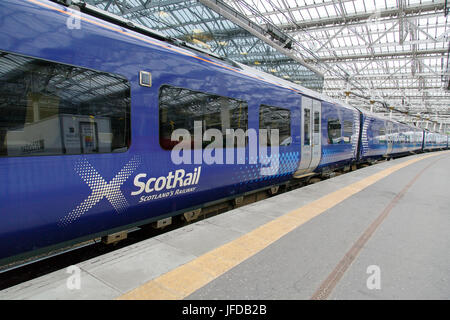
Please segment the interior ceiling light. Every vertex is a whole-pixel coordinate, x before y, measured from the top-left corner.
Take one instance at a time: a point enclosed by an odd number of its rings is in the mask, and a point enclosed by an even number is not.
[[[194,38],[193,40],[192,38],[192,42],[196,44],[205,48],[211,49],[211,46],[205,43],[204,42]]]

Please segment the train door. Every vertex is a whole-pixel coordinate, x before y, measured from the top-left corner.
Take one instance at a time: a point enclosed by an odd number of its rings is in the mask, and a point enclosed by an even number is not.
[[[303,96],[301,106],[301,158],[299,166],[295,174],[297,178],[310,173],[317,167],[320,161],[321,153],[321,138],[320,134],[321,130],[321,103],[308,97]]]
[[[386,124],[387,130],[387,146],[386,155],[390,155],[391,154],[393,150],[394,134],[393,130],[393,126],[392,122],[387,122],[387,126]]]
[[[311,171],[315,169],[319,164],[321,159],[321,102],[313,99],[312,127],[312,156],[310,165]]]

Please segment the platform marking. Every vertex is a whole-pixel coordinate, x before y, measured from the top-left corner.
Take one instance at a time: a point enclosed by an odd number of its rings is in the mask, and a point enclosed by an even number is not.
[[[418,173],[416,175],[395,197],[384,209],[380,215],[375,219],[359,238],[351,248],[344,256],[329,275],[322,283],[312,296],[310,300],[324,300],[328,298],[345,273],[368,241],[395,206],[404,196],[410,188],[419,178],[424,172],[438,161],[442,160],[444,158],[439,158],[429,164]]]
[[[298,227],[364,189],[395,172],[401,169],[424,159],[443,154],[443,152],[430,154],[406,161],[372,175],[348,186],[331,193],[300,208],[290,212],[230,242],[207,253],[134,289],[119,297],[120,300],[150,299],[159,300],[183,299],[196,291],[265,248]]]

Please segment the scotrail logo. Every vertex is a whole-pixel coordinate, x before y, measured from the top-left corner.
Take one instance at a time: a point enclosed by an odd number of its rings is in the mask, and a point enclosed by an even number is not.
[[[107,182],[89,162],[86,158],[81,158],[75,165],[75,170],[91,189],[92,193],[79,205],[66,216],[60,220],[60,226],[66,226],[78,219],[90,209],[97,204],[103,199],[106,198],[110,203],[117,213],[121,213],[129,206],[128,202],[120,189],[124,182],[131,176],[141,163],[141,158],[136,154],[116,175],[110,182]]]
[[[143,173],[136,175],[134,181],[134,186],[138,188],[138,190],[131,192],[131,196],[136,196],[141,195],[145,190],[145,195],[140,197],[139,203],[173,196],[183,194],[194,192],[198,185],[201,173],[201,166],[197,167],[193,172],[187,172],[183,169],[176,170],[175,172],[171,171],[167,176],[153,177],[147,179],[147,174]]]

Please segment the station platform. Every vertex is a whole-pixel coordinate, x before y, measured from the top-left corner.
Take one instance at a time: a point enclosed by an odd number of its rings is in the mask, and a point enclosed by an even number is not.
[[[326,180],[212,217],[78,264],[80,272],[78,287],[67,285],[73,275],[70,270],[63,269],[0,291],[0,299],[222,299],[228,300],[291,299],[450,299],[450,170],[450,152],[444,151],[410,156],[377,164]]]

